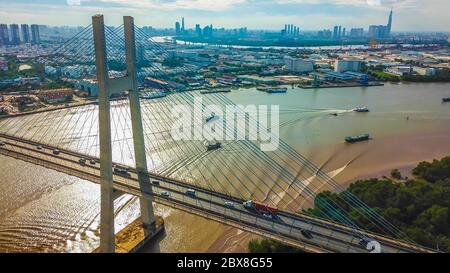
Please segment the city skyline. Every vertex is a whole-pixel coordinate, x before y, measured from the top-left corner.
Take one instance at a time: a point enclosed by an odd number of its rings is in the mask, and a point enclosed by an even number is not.
[[[148,25],[160,28],[174,28],[173,22],[182,17],[186,17],[186,29],[194,29],[196,24],[207,25],[212,23],[218,27],[235,28],[245,26],[251,29],[280,30],[288,21],[298,26],[303,30],[316,30],[332,28],[336,24],[349,27],[363,27],[367,29],[369,25],[386,24],[386,15],[392,7],[395,13],[395,20],[391,31],[437,31],[444,32],[449,31],[450,19],[445,13],[450,4],[444,0],[434,0],[428,1],[426,8],[422,7],[421,2],[417,0],[354,0],[350,1],[330,0],[264,0],[260,1],[250,0],[227,0],[223,1],[189,0],[164,1],[150,0],[134,0],[130,1],[116,0],[48,0],[37,1],[19,0],[12,3],[1,0],[2,6],[0,13],[3,23],[59,25],[75,26],[88,24],[90,15],[101,12],[108,14],[110,19],[107,23],[113,25],[118,24],[122,15],[126,13],[135,16],[139,25]]]

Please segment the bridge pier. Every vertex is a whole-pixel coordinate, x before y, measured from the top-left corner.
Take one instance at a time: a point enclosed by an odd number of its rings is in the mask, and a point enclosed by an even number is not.
[[[115,252],[116,248],[116,239],[114,229],[114,203],[113,180],[112,152],[111,133],[110,98],[112,94],[125,91],[129,91],[130,111],[131,115],[134,150],[140,190],[145,193],[147,197],[140,197],[140,203],[142,228],[145,235],[143,241],[154,235],[155,230],[164,225],[162,224],[157,225],[153,209],[151,196],[152,189],[148,173],[142,119],[136,75],[136,49],[135,42],[134,21],[132,17],[124,16],[125,49],[127,73],[123,78],[109,78],[107,64],[107,57],[105,31],[103,15],[94,15],[92,19],[96,61],[96,68],[99,91],[98,99],[99,109],[100,166],[101,180],[101,202],[100,237],[100,246],[99,251],[110,253]],[[130,228],[136,225],[132,224]]]
[[[129,102],[132,125],[132,129],[136,166],[138,173],[138,177],[141,190],[149,195],[153,192],[148,174],[147,163],[141,111],[139,93],[137,85],[136,64],[136,55],[135,34],[134,21],[133,17],[128,16],[124,16],[124,25],[125,43],[126,55],[127,73],[131,86],[129,93]],[[151,199],[142,196],[140,199],[141,219],[144,226],[153,227],[155,224],[155,217]]]
[[[107,68],[106,44],[104,20],[102,15],[96,15],[92,17],[93,32],[96,60],[96,69],[99,92],[98,93],[99,117],[100,160],[101,188],[101,201],[100,224],[100,251],[106,253],[111,253],[115,252],[114,212],[113,182],[112,163],[111,129],[110,104],[110,93],[108,89],[108,82],[109,78]]]

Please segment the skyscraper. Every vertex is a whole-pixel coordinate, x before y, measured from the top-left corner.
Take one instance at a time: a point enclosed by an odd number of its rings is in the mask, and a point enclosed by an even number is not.
[[[22,24],[21,27],[22,41],[25,43],[30,43],[31,39],[30,34],[30,29],[29,25],[25,24]]]
[[[32,24],[31,27],[31,33],[32,43],[35,44],[40,44],[40,35],[39,26],[36,24]]]
[[[195,29],[195,31],[198,37],[201,37],[202,35],[202,30],[200,24],[196,24]]]
[[[185,21],[183,16],[182,21],[181,31],[184,32],[185,30]]]
[[[391,35],[392,28],[393,14],[393,10],[391,10],[388,21],[387,28],[387,33],[386,33],[388,37]]]
[[[333,30],[333,39],[337,39],[338,37],[339,27],[337,26],[335,26]]]
[[[181,33],[180,23],[178,22],[176,22],[175,25],[175,31],[176,35],[180,35]]]
[[[20,37],[19,26],[16,24],[10,24],[11,38],[11,44],[14,45],[19,45],[20,43]]]
[[[10,41],[9,39],[9,35],[8,26],[5,24],[0,24],[0,45],[8,45]]]
[[[339,26],[338,29],[338,38],[342,37],[342,26]]]

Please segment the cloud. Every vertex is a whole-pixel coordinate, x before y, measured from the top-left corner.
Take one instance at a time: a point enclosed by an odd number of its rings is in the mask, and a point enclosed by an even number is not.
[[[99,3],[105,4],[109,4],[117,6],[124,6],[124,7],[137,9],[148,8],[159,10],[192,10],[215,11],[222,11],[233,7],[239,4],[248,2],[248,0],[179,0],[67,0],[67,5],[80,5],[83,3],[94,6]]]
[[[317,5],[319,4],[324,5],[328,4],[338,6],[349,6],[364,7],[375,8],[379,7],[392,8],[392,7],[399,8],[403,8],[412,6],[416,6],[416,4],[421,0],[274,0],[280,4],[306,4]]]
[[[80,6],[81,4],[81,0],[66,0],[67,5],[72,6]]]

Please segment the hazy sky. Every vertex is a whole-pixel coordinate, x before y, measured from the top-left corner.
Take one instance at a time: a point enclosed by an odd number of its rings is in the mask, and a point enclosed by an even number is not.
[[[121,23],[121,15],[133,15],[138,26],[149,25],[157,27],[173,27],[175,21],[184,15],[186,22],[186,26],[190,28],[194,27],[195,23],[206,24],[211,23],[215,26],[234,27],[246,26],[253,29],[281,29],[285,23],[291,23],[297,25],[306,30],[314,30],[331,27],[338,24],[348,27],[362,27],[367,28],[371,24],[386,24],[389,10],[394,7],[394,31],[450,31],[450,0],[0,0],[0,23],[34,23],[56,25],[88,25],[90,21],[90,16],[99,13],[105,14],[107,24],[116,25]]]

